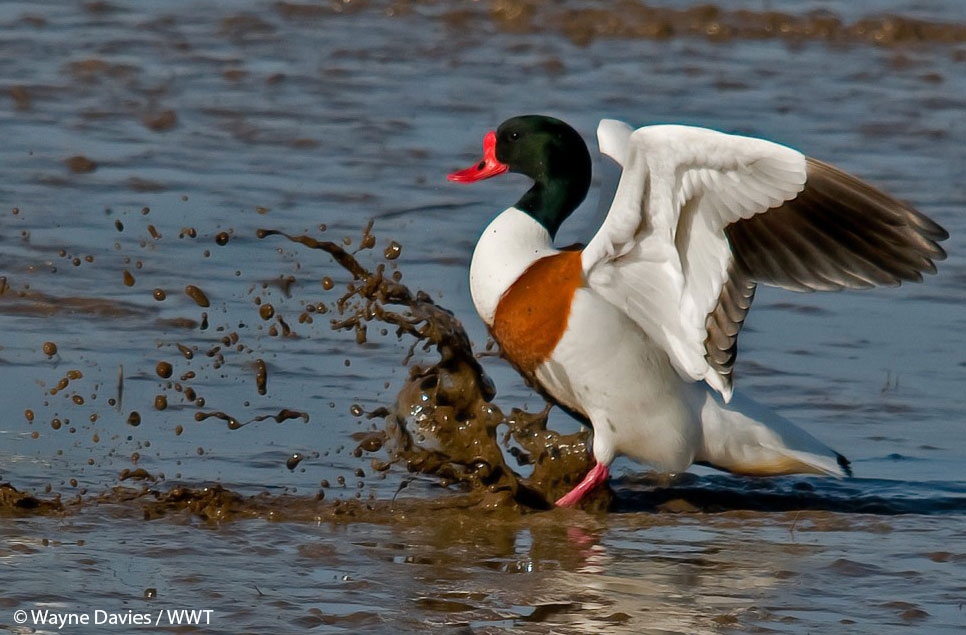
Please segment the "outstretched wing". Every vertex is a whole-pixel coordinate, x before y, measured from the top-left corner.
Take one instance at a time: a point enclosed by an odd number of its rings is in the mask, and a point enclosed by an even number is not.
[[[913,209],[852,176],[779,144],[695,127],[667,125],[645,127],[634,131],[620,122],[605,120],[598,130],[601,150],[623,166],[623,173],[608,216],[582,255],[587,284],[624,312],[665,349],[680,375],[707,382],[730,400],[738,334],[753,298],[757,282],[803,291],[895,285],[904,280],[920,280],[922,271],[935,272],[934,261],[946,255],[936,242],[948,236],[943,229]]]

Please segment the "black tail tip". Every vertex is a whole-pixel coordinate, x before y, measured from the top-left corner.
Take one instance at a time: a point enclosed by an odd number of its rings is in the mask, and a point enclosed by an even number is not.
[[[852,470],[850,461],[844,456],[840,454],[836,453],[837,458],[837,462],[844,472],[846,476],[851,477],[854,475]]]

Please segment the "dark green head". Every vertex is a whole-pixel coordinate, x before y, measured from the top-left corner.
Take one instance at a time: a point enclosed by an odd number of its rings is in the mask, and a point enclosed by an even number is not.
[[[561,224],[581,204],[589,189],[592,171],[591,159],[586,145],[578,133],[566,123],[555,118],[539,115],[526,115],[508,119],[500,125],[496,132],[488,133],[484,141],[484,158],[473,167],[449,175],[450,181],[471,182],[491,177],[506,171],[525,174],[534,180],[534,185],[516,204],[517,208],[528,213],[545,227],[553,237]]]

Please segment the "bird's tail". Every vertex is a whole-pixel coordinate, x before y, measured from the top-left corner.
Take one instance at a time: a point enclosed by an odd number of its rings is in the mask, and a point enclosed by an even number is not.
[[[760,476],[769,476],[800,473],[824,474],[839,477],[852,476],[850,464],[846,458],[789,421],[750,399],[737,394],[727,405],[716,395],[709,391],[700,411],[704,441],[702,450],[695,461],[732,473]]]

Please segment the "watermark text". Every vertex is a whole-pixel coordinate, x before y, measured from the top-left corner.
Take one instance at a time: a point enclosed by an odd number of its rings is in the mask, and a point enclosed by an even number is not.
[[[210,609],[163,609],[152,611],[140,611],[134,610],[114,611],[98,609],[86,611],[61,611],[44,608],[28,609],[17,609],[13,614],[14,622],[19,625],[43,626],[64,630],[77,626],[121,626],[126,627],[197,626],[211,625],[215,612]]]

